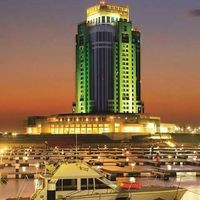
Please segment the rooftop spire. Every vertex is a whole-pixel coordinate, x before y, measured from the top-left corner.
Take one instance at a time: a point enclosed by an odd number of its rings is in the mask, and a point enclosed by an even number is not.
[[[104,4],[102,5],[107,4],[107,0],[100,0],[100,4]]]

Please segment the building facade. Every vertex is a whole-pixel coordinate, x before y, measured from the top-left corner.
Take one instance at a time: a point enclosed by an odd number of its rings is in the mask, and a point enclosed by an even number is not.
[[[161,131],[165,132],[172,131],[171,126],[160,125],[160,118],[144,114],[144,106],[141,100],[140,53],[141,49],[140,32],[133,28],[129,15],[129,8],[125,6],[120,6],[112,5],[101,1],[100,4],[87,9],[87,17],[86,21],[78,25],[78,33],[76,36],[76,104],[75,102],[73,113],[48,116],[41,116],[29,117],[27,121],[26,132],[29,134],[106,134],[122,136],[125,134],[129,135],[134,134],[154,134]]]
[[[110,134],[117,133],[150,134],[154,134],[160,131],[160,117],[153,117],[148,115],[138,114],[80,114],[60,114],[44,117],[28,117],[28,124],[26,132],[29,134],[88,134]]]
[[[108,4],[102,1],[100,4],[87,9],[87,16],[86,21],[78,25],[78,33],[76,37],[76,102],[75,113],[144,113],[144,107],[141,98],[140,58],[140,32],[133,28],[129,15],[129,8],[125,6],[120,6]]]

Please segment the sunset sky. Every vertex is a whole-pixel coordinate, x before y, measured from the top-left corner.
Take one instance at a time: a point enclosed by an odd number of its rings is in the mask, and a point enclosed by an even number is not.
[[[98,0],[0,0],[0,130],[22,130],[24,120],[29,116],[71,112],[71,105],[75,98],[75,36],[78,23],[85,20],[85,11],[87,7],[98,3]],[[167,122],[196,125],[200,125],[200,0],[109,0],[110,3],[123,4],[129,5],[131,12],[131,17],[134,24],[142,32],[142,89],[143,99],[145,103],[145,111],[153,115],[160,116],[163,122]]]

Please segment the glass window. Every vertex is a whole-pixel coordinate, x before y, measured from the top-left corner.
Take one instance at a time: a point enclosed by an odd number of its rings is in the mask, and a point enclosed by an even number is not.
[[[99,41],[103,41],[103,32],[99,32]]]
[[[89,178],[91,179],[88,179],[88,190],[94,190],[94,185],[93,178]]]
[[[86,133],[86,128],[81,128],[81,133]]]
[[[74,132],[74,128],[70,128],[70,133],[73,134]]]
[[[62,191],[62,181],[63,180],[59,179],[56,184],[56,191]]]
[[[81,190],[87,190],[87,179],[81,179]]]
[[[92,128],[87,128],[87,133],[92,133]]]
[[[95,189],[110,189],[109,186],[108,186],[104,183],[97,179],[95,179]]]
[[[77,179],[64,179],[63,182],[63,189],[64,191],[69,190],[77,190]]]
[[[81,36],[79,38],[79,44],[81,47],[84,43],[84,38],[85,37]]]
[[[124,31],[127,31],[127,26],[124,26]]]
[[[102,16],[102,23],[105,23],[105,16]]]
[[[75,128],[75,133],[80,133],[80,128]]]
[[[110,23],[110,17],[108,15],[107,20],[107,22]]]
[[[129,35],[127,34],[122,34],[122,42],[125,43],[129,43]]]

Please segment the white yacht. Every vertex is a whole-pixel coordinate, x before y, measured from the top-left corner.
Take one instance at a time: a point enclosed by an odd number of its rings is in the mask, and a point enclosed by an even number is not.
[[[181,200],[181,199],[186,191],[186,189],[173,187],[148,187],[136,189],[132,190],[132,189],[125,190],[121,188],[114,183],[105,178],[103,174],[86,164],[81,162],[79,163],[63,163],[58,167],[54,170],[52,170],[52,174],[44,177],[42,185],[39,185],[34,194],[32,195],[31,200],[94,200],[129,200]]]

